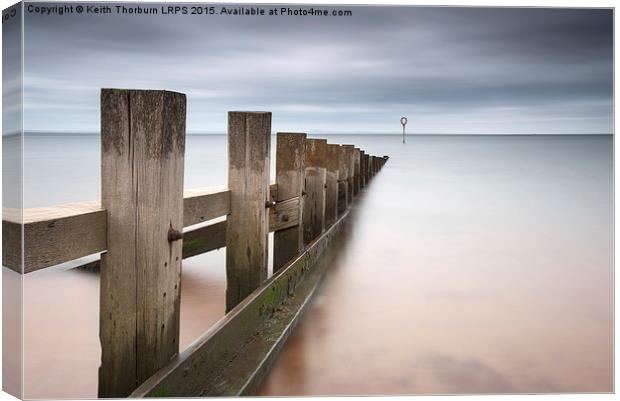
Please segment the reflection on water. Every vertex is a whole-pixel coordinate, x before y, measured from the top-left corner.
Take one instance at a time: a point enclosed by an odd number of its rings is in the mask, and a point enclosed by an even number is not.
[[[392,158],[358,202],[347,247],[330,272],[321,293],[285,347],[260,394],[267,395],[471,393],[506,392],[612,391],[612,140],[610,136],[584,137],[427,137],[414,137],[403,147],[397,137],[358,136],[328,137],[330,142],[357,144],[375,154],[389,154]],[[98,338],[98,276],[93,273],[53,268],[25,276],[25,397],[95,397],[100,352]],[[26,139],[25,202],[28,207],[99,198],[98,138]],[[184,260],[182,278],[181,349],[189,344],[224,314],[225,254],[222,250]],[[225,137],[189,137],[186,160],[185,188],[223,184],[226,180]]]

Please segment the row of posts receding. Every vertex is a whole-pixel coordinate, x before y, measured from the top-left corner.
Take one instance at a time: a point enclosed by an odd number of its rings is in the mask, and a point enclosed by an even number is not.
[[[186,98],[184,94],[162,91],[103,89],[101,95],[102,206],[107,212],[107,250],[101,257],[100,330],[102,362],[99,372],[99,395],[103,397],[125,397],[179,353],[179,337],[183,212],[183,178],[185,146]],[[282,202],[298,203],[299,224],[274,232],[273,270],[275,274],[345,213],[354,198],[386,161],[384,157],[371,156],[352,145],[328,144],[324,139],[308,139],[304,133],[278,133],[276,145],[276,185],[275,200],[270,193],[271,112],[228,112],[228,188],[230,192],[230,213],[227,217],[226,246],[226,311],[230,311],[266,281],[268,272],[269,209]]]

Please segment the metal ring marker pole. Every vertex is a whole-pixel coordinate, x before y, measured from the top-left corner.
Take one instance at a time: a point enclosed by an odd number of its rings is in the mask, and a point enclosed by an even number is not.
[[[406,117],[402,117],[400,120],[400,122],[403,128],[403,135],[402,139],[404,145],[405,142],[405,127],[408,121]]]

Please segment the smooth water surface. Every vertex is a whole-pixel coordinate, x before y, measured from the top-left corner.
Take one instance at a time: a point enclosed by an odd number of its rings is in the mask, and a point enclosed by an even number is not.
[[[326,136],[331,143],[352,143],[376,155],[390,155],[390,160],[358,201],[349,241],[337,265],[331,269],[321,293],[285,347],[260,394],[269,395],[391,394],[592,391],[612,391],[613,201],[612,136],[414,136],[404,146],[398,136]],[[29,398],[95,397],[100,353],[98,339],[98,274],[59,266],[25,276],[25,396]],[[35,136],[24,139],[24,205],[30,207],[100,198],[98,136]],[[224,314],[225,254],[222,250],[184,260],[182,277],[181,340],[182,350]],[[185,188],[226,184],[226,136],[187,136]]]

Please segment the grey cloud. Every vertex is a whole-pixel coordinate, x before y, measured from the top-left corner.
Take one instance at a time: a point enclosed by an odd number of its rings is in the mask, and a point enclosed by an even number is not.
[[[512,132],[589,133],[612,132],[612,10],[443,8],[413,7],[342,7],[353,9],[353,18],[276,17],[106,16],[68,15],[57,17],[27,15],[25,86],[26,128],[41,130],[98,130],[98,92],[101,87],[162,88],[188,93],[188,130],[224,132],[226,109],[269,109],[274,112],[274,131],[297,121],[297,130],[374,131],[385,132],[398,128],[398,118],[404,114],[414,117],[416,132]],[[459,118],[479,122],[457,124]]]

